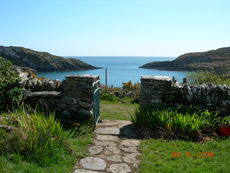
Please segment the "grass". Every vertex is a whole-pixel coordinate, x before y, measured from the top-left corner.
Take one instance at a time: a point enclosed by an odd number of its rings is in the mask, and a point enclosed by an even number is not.
[[[140,157],[141,161],[138,172],[143,173],[148,173],[157,172],[161,173],[188,172],[196,173],[205,172],[209,173],[210,172],[229,172],[230,168],[230,157],[229,153],[230,149],[230,138],[226,139],[216,139],[218,140],[211,139],[206,143],[200,142],[202,143],[188,141],[178,140],[170,140],[170,141],[163,139],[153,139],[143,140],[140,145],[139,150],[143,153]],[[131,104],[130,101],[122,103],[118,101],[112,101],[101,100],[101,117],[114,120],[130,120],[129,112],[134,115],[135,111],[139,106],[136,104]],[[213,152],[213,157],[204,158],[202,157],[198,158],[198,152],[203,152],[210,152],[206,155],[210,157]],[[172,152],[179,153],[179,157],[172,157]],[[191,156],[192,151],[192,158],[188,157]],[[187,153],[187,158],[186,155],[186,151]]]
[[[230,149],[230,139],[211,140],[206,143],[199,143],[180,141],[168,141],[161,139],[154,139],[150,140],[146,140],[141,143],[139,147],[142,153],[141,158],[141,163],[139,167],[139,173],[147,173],[158,172],[162,173],[181,172],[204,172],[208,173],[215,172],[229,172],[230,168],[230,157],[229,153]],[[199,152],[203,152],[210,152],[205,155],[209,158],[203,157],[198,158]],[[172,157],[172,152],[179,153],[179,158],[178,155],[173,155],[177,157]],[[210,158],[212,152],[214,157]],[[192,158],[189,157],[191,153],[192,153]]]
[[[71,172],[77,159],[81,158],[87,155],[87,147],[92,141],[93,134],[91,132],[89,128],[89,124],[83,124],[79,127],[76,136],[74,130],[71,134],[71,131],[63,128],[58,121],[54,119],[54,115],[51,114],[47,119],[45,116],[35,111],[35,112],[29,114],[25,112],[21,111],[15,111],[11,113],[2,114],[1,117],[6,117],[1,119],[0,124],[7,125],[15,128],[16,130],[9,133],[2,129],[0,129],[0,172]]]
[[[197,110],[199,111],[193,111],[192,108],[188,108],[185,112],[179,112],[179,110],[157,110],[149,108],[145,108],[141,107],[137,109],[134,116],[132,116],[132,123],[138,128],[148,128],[152,130],[155,130],[160,128],[167,129],[173,132],[176,132],[183,135],[188,134],[195,133],[201,130],[205,129],[210,128],[210,127],[214,129],[214,127],[219,121],[219,117],[218,119],[217,114],[214,114],[214,115],[207,110],[203,111]]]
[[[100,116],[102,119],[119,120],[130,120],[132,115],[135,113],[136,107],[137,109],[139,105],[137,104],[132,104],[131,101],[133,100],[127,97],[121,99],[117,99],[111,98],[109,97],[110,100],[100,100]],[[112,100],[114,101],[109,101]]]

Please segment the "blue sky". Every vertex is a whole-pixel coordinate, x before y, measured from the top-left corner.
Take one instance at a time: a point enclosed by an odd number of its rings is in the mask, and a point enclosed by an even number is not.
[[[40,0],[36,1],[26,0],[0,0],[1,12],[0,39],[0,45],[9,46],[22,46],[36,50],[49,52],[56,55],[69,56],[173,56],[175,57],[188,52],[206,51],[207,50],[230,46],[230,0]]]

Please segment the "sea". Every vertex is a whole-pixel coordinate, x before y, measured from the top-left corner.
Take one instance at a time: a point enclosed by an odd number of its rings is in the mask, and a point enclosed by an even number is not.
[[[155,61],[170,61],[175,59],[175,57],[131,57],[127,57],[118,56],[120,57],[112,56],[85,56],[81,57],[77,56],[65,56],[65,58],[75,58],[81,60],[86,63],[90,64],[97,67],[102,67],[102,69],[91,70],[77,71],[52,72],[41,72],[36,76],[41,77],[45,77],[51,79],[51,80],[58,79],[62,81],[66,75],[82,75],[84,74],[99,75],[101,84],[105,85],[105,69],[107,69],[107,82],[108,86],[117,87],[122,87],[122,83],[130,81],[131,79],[132,83],[140,82],[141,76],[167,76],[174,77],[178,82],[182,82],[183,78],[186,76],[187,72],[177,71],[165,71],[154,69],[144,69],[139,67],[147,63]]]

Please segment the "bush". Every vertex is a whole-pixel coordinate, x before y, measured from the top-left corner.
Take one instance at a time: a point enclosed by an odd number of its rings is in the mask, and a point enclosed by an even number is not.
[[[102,92],[100,95],[100,100],[110,101],[111,102],[115,102],[119,100],[113,95],[110,95],[110,94]]]
[[[5,111],[8,109],[11,109],[12,106],[17,106],[20,102],[22,98],[22,95],[21,90],[19,87],[19,83],[21,79],[19,77],[14,71],[10,69],[11,65],[12,65],[10,61],[6,60],[5,59],[0,57],[0,112]]]
[[[128,83],[124,82],[121,84],[123,85],[122,88],[127,94],[129,91],[133,91],[140,90],[140,83],[139,82],[135,83],[134,84],[133,86],[131,79],[130,81],[126,82]]]
[[[227,84],[226,85],[230,86],[230,79],[227,75],[221,74],[219,74],[213,71],[195,71],[197,72],[192,72],[187,74],[186,76],[188,79],[188,83],[191,84],[196,84],[211,83],[216,85],[220,84],[221,85]]]
[[[176,132],[183,135],[188,134],[195,133],[206,128],[212,127],[214,129],[216,124],[219,122],[218,117],[217,119],[217,114],[213,115],[207,110],[203,111],[193,112],[190,110],[185,111],[187,112],[181,113],[177,110],[170,110],[172,111],[164,110],[156,110],[149,108],[144,108],[140,107],[137,111],[136,109],[135,115],[131,118],[131,120],[136,127],[143,127],[148,128],[152,130],[155,130],[161,128],[170,130],[172,132]]]

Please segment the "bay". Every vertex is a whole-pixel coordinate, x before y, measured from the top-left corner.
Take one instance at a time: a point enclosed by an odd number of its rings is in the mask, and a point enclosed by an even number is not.
[[[118,56],[120,57],[110,56],[92,56],[86,57],[71,56],[66,57],[67,58],[74,58],[79,59],[87,63],[97,67],[102,67],[103,69],[90,70],[78,71],[53,72],[41,72],[36,76],[40,77],[44,77],[48,78],[52,80],[57,79],[61,80],[65,79],[65,75],[82,75],[84,74],[99,75],[101,84],[105,85],[105,68],[107,68],[108,74],[108,86],[121,87],[123,82],[127,82],[131,79],[132,83],[140,82],[140,76],[168,76],[172,77],[174,76],[177,81],[182,82],[183,78],[185,77],[187,72],[175,71],[164,71],[153,69],[142,69],[138,67],[153,61],[170,61],[175,59],[175,57],[124,57]]]

